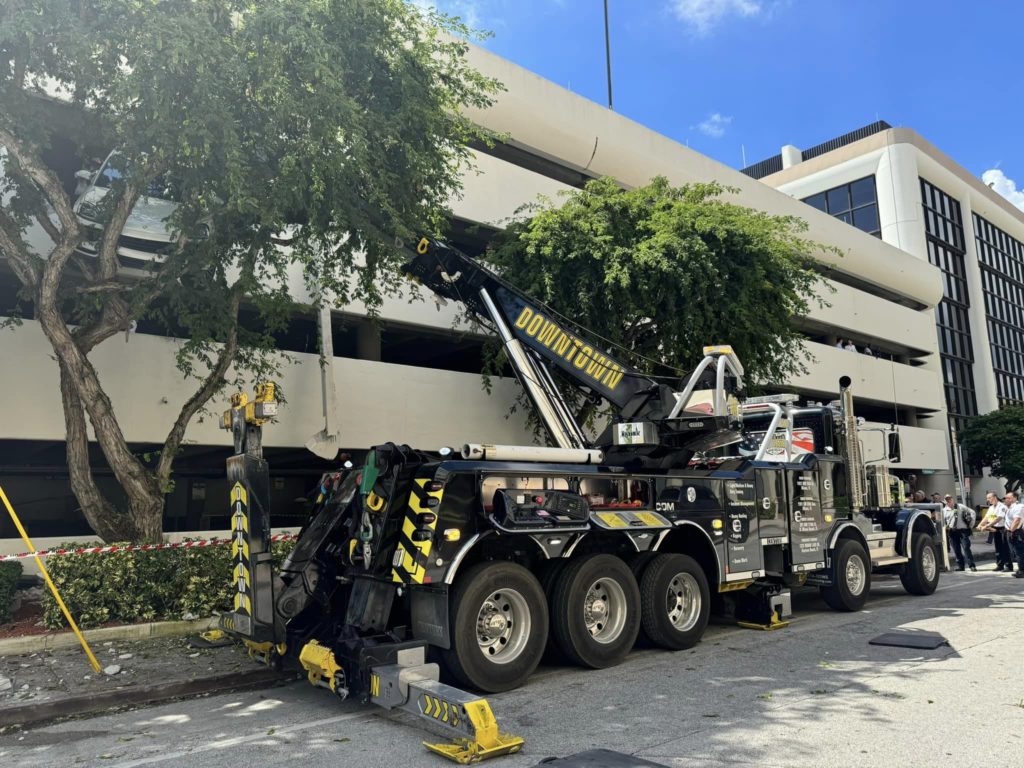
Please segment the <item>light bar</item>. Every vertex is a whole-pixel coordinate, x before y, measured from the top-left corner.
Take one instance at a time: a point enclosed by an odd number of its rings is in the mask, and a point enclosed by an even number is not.
[[[788,393],[783,394],[767,395],[745,398],[742,405],[755,405],[775,403],[780,404],[787,404],[795,402],[799,399],[798,394]]]

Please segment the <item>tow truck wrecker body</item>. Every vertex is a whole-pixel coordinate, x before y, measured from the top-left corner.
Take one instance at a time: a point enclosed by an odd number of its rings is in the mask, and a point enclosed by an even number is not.
[[[260,450],[260,428],[273,412],[273,391],[259,390],[254,403],[239,398],[224,419],[235,435],[236,455],[230,458],[235,604],[221,625],[267,659],[290,657],[305,669],[311,682],[341,695],[418,713],[463,739],[458,746],[427,745],[462,763],[517,750],[523,741],[499,732],[485,700],[439,682],[439,660],[455,682],[493,693],[522,685],[536,666],[550,639],[569,659],[588,667],[609,667],[625,658],[641,628],[657,646],[682,649],[699,642],[713,606],[747,625],[769,629],[784,625],[792,586],[816,585],[833,608],[857,611],[867,599],[872,573],[897,573],[910,593],[930,594],[938,583],[937,532],[926,510],[894,505],[884,463],[864,464],[849,379],[841,379],[838,403],[800,406],[788,395],[741,399],[743,368],[729,347],[712,347],[679,391],[638,372],[549,309],[533,300],[472,259],[441,243],[422,240],[407,271],[439,296],[459,301],[493,328],[556,448],[468,443],[456,449],[424,451],[391,443],[371,448],[360,464],[323,475],[312,512],[294,550],[277,574],[270,570],[267,467]],[[608,403],[616,415],[595,441],[588,438],[558,390],[557,377]]]

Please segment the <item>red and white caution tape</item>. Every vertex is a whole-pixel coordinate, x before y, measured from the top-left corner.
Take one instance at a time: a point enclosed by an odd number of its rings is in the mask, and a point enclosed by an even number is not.
[[[29,552],[0,556],[0,562],[4,562],[29,558],[36,556],[42,557],[70,555],[97,554],[132,551],[147,551],[167,549],[182,549],[199,548],[230,543],[232,539],[224,538],[214,538],[158,544],[130,545],[132,544],[44,550],[33,553]],[[271,542],[291,540],[299,538],[296,534],[283,533],[271,536]]]

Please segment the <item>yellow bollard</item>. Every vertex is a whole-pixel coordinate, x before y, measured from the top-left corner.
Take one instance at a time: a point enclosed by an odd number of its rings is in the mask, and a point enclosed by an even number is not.
[[[33,554],[37,565],[43,577],[59,606],[62,612],[78,639],[89,660],[93,670],[97,673],[101,673],[101,667],[88,644],[61,597],[42,560],[38,555],[36,550],[1,486],[0,489],[0,498],[11,517],[28,550]]]

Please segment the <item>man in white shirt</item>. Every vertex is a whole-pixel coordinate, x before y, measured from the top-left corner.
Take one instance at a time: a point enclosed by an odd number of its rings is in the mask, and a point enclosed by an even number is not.
[[[844,346],[844,350],[850,352],[857,353],[857,348],[851,340],[848,340]]]
[[[945,522],[949,541],[956,557],[958,571],[965,571],[965,564],[972,571],[977,571],[971,548],[971,536],[976,516],[975,511],[968,506],[961,503],[957,503],[952,496],[947,494],[944,498],[944,510]]]
[[[1006,535],[1006,519],[1008,508],[1005,504],[999,501],[998,497],[994,491],[989,491],[986,496],[989,506],[987,511],[978,530],[983,531],[992,531],[995,545],[997,564],[994,570],[1012,572],[1013,568],[1008,539]]]
[[[843,350],[845,346],[845,342],[843,338],[839,338],[835,346],[836,349]]]
[[[1010,548],[1018,564],[1018,571],[1013,575],[1017,578],[1024,578],[1024,505],[1020,502],[1017,492],[1009,491],[1004,498],[1008,508],[1006,519],[1006,532]]]

